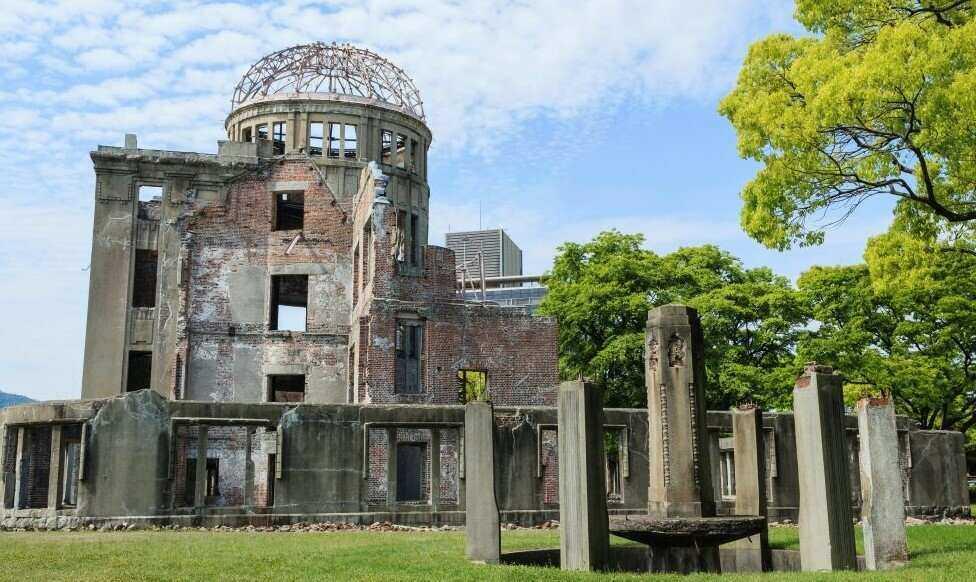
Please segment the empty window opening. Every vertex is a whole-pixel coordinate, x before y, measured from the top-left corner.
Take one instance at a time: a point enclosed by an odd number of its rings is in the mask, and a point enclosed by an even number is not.
[[[206,479],[205,496],[208,498],[220,497],[220,482],[219,459],[215,458],[208,458],[206,462]]]
[[[363,273],[362,278],[364,287],[370,283],[373,266],[373,259],[371,235],[372,234],[371,219],[367,219],[364,225],[362,239],[363,239],[362,254],[362,265]]]
[[[275,194],[275,205],[274,230],[301,230],[303,227],[304,213],[304,192],[281,192]]]
[[[132,300],[132,306],[139,308],[150,308],[156,306],[156,294],[158,263],[158,255],[156,251],[150,250],[137,249],[135,253],[135,259]]]
[[[268,377],[269,397],[269,402],[304,402],[306,388],[305,375],[293,374],[286,375],[272,375]]]
[[[129,351],[128,358],[128,367],[126,387],[126,392],[130,392],[150,388],[152,363],[152,352],[148,351],[134,351]]]
[[[416,170],[419,165],[418,150],[418,141],[414,139],[410,139],[410,157],[411,169]]]
[[[81,445],[81,425],[63,425],[62,432],[61,463],[61,481],[60,504],[66,507],[73,507],[77,505],[78,485],[78,479],[80,471]]]
[[[426,463],[425,444],[421,443],[397,443],[396,482],[396,499],[400,502],[413,502],[425,500],[423,481]]]
[[[395,392],[403,394],[417,394],[422,393],[421,378],[421,362],[423,330],[422,322],[414,320],[406,320],[402,319],[397,321],[395,349],[396,355],[395,384]]]
[[[277,454],[269,454],[267,457],[267,469],[265,481],[266,485],[266,497],[263,505],[267,507],[274,507],[275,491],[275,483],[276,481],[275,474],[277,463]]]
[[[604,434],[605,443],[606,477],[606,483],[607,501],[613,503],[618,503],[622,502],[623,498],[621,475],[621,443],[622,433],[618,430],[607,430]]]
[[[346,124],[344,127],[344,142],[343,146],[344,150],[344,157],[348,159],[356,159],[358,155],[358,151],[357,126]]]
[[[256,126],[256,136],[259,141],[264,140],[268,140],[269,138],[268,128],[267,124],[260,124]]]
[[[247,143],[252,142],[253,140],[252,132],[252,128],[248,127],[242,130],[241,135],[241,141]]]
[[[142,185],[138,187],[138,201],[143,202],[151,202],[155,200],[162,200],[163,188],[160,186],[152,186]]]
[[[410,217],[410,227],[409,250],[409,260],[412,265],[420,265],[420,247],[419,224],[419,217],[416,213],[412,213]]]
[[[385,164],[392,164],[393,133],[388,130],[382,130],[381,135],[381,162]]]
[[[25,429],[23,434],[25,438],[24,453],[19,471],[20,475],[19,509],[39,509],[48,507],[48,496],[51,460],[52,431],[50,426],[40,426]]]
[[[338,158],[340,153],[341,141],[341,125],[337,123],[329,123],[329,137],[327,157],[332,158]]]
[[[459,402],[464,403],[488,400],[487,376],[487,372],[482,370],[472,370],[460,369],[457,374]]]
[[[322,122],[312,122],[309,126],[309,154],[313,156],[321,156],[323,151],[323,142],[324,138]]]
[[[273,125],[273,151],[274,155],[283,155],[285,152],[285,145],[287,134],[286,124],[283,122],[275,122]]]
[[[274,275],[272,277],[270,325],[270,330],[297,331],[306,331],[308,294],[308,275]]]
[[[406,157],[407,153],[406,148],[406,136],[397,133],[396,140],[396,166],[400,168],[406,168]]]
[[[724,450],[720,454],[721,490],[722,497],[727,498],[733,498],[735,494],[734,451],[730,450]]]

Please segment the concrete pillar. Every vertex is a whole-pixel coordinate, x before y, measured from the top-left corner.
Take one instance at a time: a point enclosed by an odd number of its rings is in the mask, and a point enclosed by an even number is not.
[[[62,425],[55,425],[51,427],[51,448],[49,464],[48,495],[48,500],[47,507],[53,510],[58,508],[60,504],[60,490],[62,429]]]
[[[440,430],[436,427],[430,429],[430,474],[431,492],[430,496],[432,509],[435,513],[439,510],[440,502],[440,486],[441,482],[440,455]]]
[[[810,363],[797,381],[793,393],[796,442],[800,497],[799,519],[801,564],[802,571],[856,570],[856,559],[851,507],[851,492],[841,379],[831,368]]]
[[[561,383],[558,399],[559,495],[561,537],[561,566],[563,570],[601,570],[607,567],[609,548],[608,517],[606,501],[605,450],[604,444],[602,398],[596,387],[581,381]]]
[[[198,425],[198,437],[196,458],[195,465],[195,485],[194,506],[199,509],[206,507],[207,466],[208,442],[208,425]]]
[[[465,407],[464,446],[463,460],[465,467],[466,553],[468,560],[492,564],[498,564],[500,557],[500,526],[494,474],[494,429],[493,408],[489,402],[469,402]]]
[[[391,511],[397,502],[397,431],[396,427],[387,427],[387,504]]]
[[[763,435],[762,409],[751,406],[743,406],[732,410],[735,487],[735,516],[767,516],[765,446]],[[764,529],[759,536],[735,541],[737,571],[770,571],[772,564],[770,548],[768,541],[768,530]]]
[[[866,567],[870,570],[884,570],[899,566],[908,560],[904,502],[894,407],[889,400],[866,398],[858,402],[857,411],[860,440],[859,454],[864,546]]]
[[[10,486],[14,487],[14,498],[13,507],[16,509],[22,509],[25,505],[24,495],[26,487],[23,482],[25,478],[24,463],[24,456],[27,449],[25,441],[28,433],[25,427],[22,426],[18,428],[17,447],[15,461],[14,477]]]
[[[253,459],[253,441],[255,437],[255,427],[246,426],[245,459],[244,499],[244,506],[254,506],[255,470]]]
[[[692,308],[681,305],[665,305],[648,312],[645,352],[645,372],[648,402],[649,470],[648,513],[656,517],[705,517],[716,515],[711,470],[711,457],[705,416],[703,338],[698,313]]]

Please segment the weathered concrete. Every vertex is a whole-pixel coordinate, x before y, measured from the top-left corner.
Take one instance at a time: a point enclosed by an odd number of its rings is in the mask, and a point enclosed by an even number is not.
[[[710,471],[710,454],[707,442],[704,390],[703,338],[697,311],[687,306],[667,305],[651,310],[648,315],[645,353],[649,424],[649,449],[650,479],[648,494],[648,510],[651,515],[662,517],[702,517],[715,515],[714,497]]]
[[[500,555],[500,527],[498,506],[495,487],[494,416],[491,404],[487,402],[471,402],[466,405],[464,434],[465,442],[464,462],[465,466],[466,532],[466,554],[469,560],[491,564],[498,564]]]
[[[606,491],[605,456],[602,411],[602,397],[597,388],[582,381],[564,383],[560,386],[558,402],[559,446],[559,469],[561,564],[562,570],[601,570],[607,566],[609,542]]]
[[[858,402],[857,410],[860,440],[859,451],[863,530],[866,567],[871,570],[884,570],[899,566],[908,560],[908,551],[904,520],[905,511],[894,408],[890,400],[866,398]]]
[[[803,571],[826,571],[856,568],[855,549],[850,497],[851,488],[848,470],[848,451],[844,429],[844,410],[841,378],[828,367],[810,364],[798,379],[793,393],[800,492],[800,548]]]
[[[952,431],[919,431],[909,433],[911,471],[907,509],[912,514],[930,515],[957,514],[968,515],[970,511],[966,474],[965,445],[965,435]]]
[[[732,409],[733,442],[734,446],[735,501],[735,516],[767,516],[766,485],[766,454],[763,433],[763,421],[761,408],[744,406]],[[735,542],[736,560],[741,563],[741,569],[752,571],[769,571],[772,564],[767,528],[765,524],[758,535]]]

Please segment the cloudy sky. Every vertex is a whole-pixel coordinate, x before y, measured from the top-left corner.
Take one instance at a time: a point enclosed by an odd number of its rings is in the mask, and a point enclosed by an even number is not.
[[[738,191],[756,167],[737,158],[733,131],[716,112],[718,101],[730,88],[749,42],[773,32],[798,32],[789,0],[364,0],[251,2],[67,0],[45,2],[4,0],[0,16],[0,209],[0,389],[41,399],[77,397],[80,393],[94,181],[88,152],[98,144],[121,145],[124,132],[138,133],[141,147],[215,152],[235,84],[251,63],[273,50],[308,41],[351,42],[381,52],[409,72],[420,89],[435,138],[430,155],[431,244],[441,244],[446,231],[503,225],[524,250],[527,272],[546,271],[559,242],[587,239],[607,227],[646,234],[649,247],[659,251],[708,242],[727,248],[751,265],[768,265],[792,278],[812,264],[858,262],[866,237],[887,227],[887,208],[864,208],[857,218],[831,233],[823,247],[785,253],[766,251],[740,233]]]

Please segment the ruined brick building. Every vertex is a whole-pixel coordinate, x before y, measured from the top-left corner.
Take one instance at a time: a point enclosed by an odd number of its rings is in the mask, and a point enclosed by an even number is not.
[[[557,332],[554,320],[464,298],[458,287],[454,252],[428,244],[428,153],[432,139],[417,90],[401,69],[373,53],[348,46],[313,44],[286,49],[256,62],[237,86],[216,155],[143,149],[128,135],[124,147],[100,147],[91,154],[96,176],[90,290],[81,400],[37,403],[0,409],[0,527],[63,527],[87,523],[278,524],[306,521],[465,523],[464,401],[476,395],[493,401],[496,493],[503,520],[534,524],[558,516]],[[898,428],[910,512],[968,511],[962,434],[923,430],[900,418]],[[647,512],[649,470],[648,409],[606,409],[608,506],[611,513]],[[796,518],[798,491],[793,418],[787,413],[764,417],[770,516]],[[729,412],[709,412],[706,419],[717,505],[728,509],[734,501],[734,456],[727,443],[731,424]],[[848,418],[852,482],[857,483],[856,425]],[[851,504],[860,503],[856,484]]]
[[[454,253],[428,244],[429,195],[427,154],[432,140],[418,90],[402,70],[376,54],[349,46],[316,44],[294,47],[265,57],[246,73],[236,90],[217,155],[138,149],[132,135],[124,148],[100,146],[92,155],[96,177],[94,234],[82,397],[107,397],[147,387],[175,401],[457,404],[466,384],[487,385],[491,399],[500,404],[550,404],[557,379],[555,322],[518,311],[465,301],[457,290]]]

